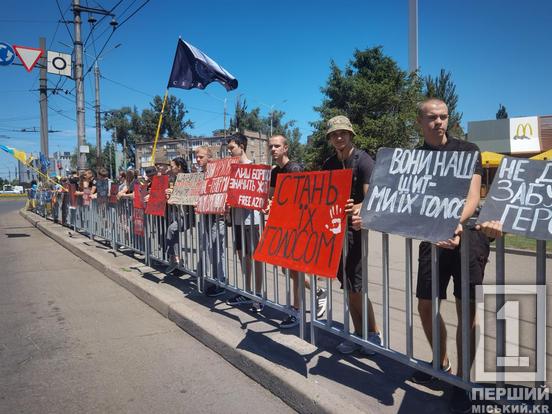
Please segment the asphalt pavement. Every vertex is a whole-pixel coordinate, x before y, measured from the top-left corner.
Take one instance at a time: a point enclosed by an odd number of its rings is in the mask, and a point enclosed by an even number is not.
[[[19,200],[0,200],[0,343],[0,413],[232,413],[257,412],[261,406],[264,413],[281,413],[294,412],[286,404],[218,355],[76,256],[61,247],[24,219],[17,212],[25,203]]]

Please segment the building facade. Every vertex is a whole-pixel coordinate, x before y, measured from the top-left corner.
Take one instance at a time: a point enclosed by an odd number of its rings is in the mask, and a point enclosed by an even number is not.
[[[191,167],[196,164],[195,153],[195,149],[202,146],[209,147],[215,158],[221,158],[227,156],[227,139],[231,136],[218,135],[207,137],[192,137],[180,139],[174,139],[166,138],[157,140],[155,162],[169,163],[172,158],[179,157],[185,158]],[[269,164],[268,138],[266,135],[257,132],[245,130],[244,134],[248,139],[247,155],[255,164]],[[154,142],[150,141],[136,144],[136,157],[135,164],[137,169],[142,169],[151,165],[151,158]]]

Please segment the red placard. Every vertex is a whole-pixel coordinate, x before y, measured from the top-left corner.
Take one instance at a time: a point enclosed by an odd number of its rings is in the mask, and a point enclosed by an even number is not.
[[[89,188],[84,188],[82,198],[83,196],[83,205],[85,206],[89,206],[91,202],[91,189]]]
[[[133,208],[138,209],[145,209],[145,206],[144,199],[147,194],[147,188],[146,184],[140,184],[139,182],[135,182],[133,188]]]
[[[144,209],[137,208],[133,208],[133,234],[139,236],[144,236]]]
[[[218,160],[209,161],[206,168],[205,179],[195,212],[202,214],[223,214],[225,211],[228,185],[230,180],[231,165],[239,162],[239,157],[235,157]]]
[[[149,199],[146,205],[145,213],[149,215],[164,216],[166,208],[166,203],[167,201],[165,191],[169,185],[169,177],[166,175],[159,176],[154,176],[152,182],[150,190]]]
[[[117,197],[119,186],[115,183],[111,183],[109,194],[108,203],[113,205],[116,204],[117,204]]]
[[[340,259],[344,236],[347,229],[346,217],[344,210],[347,199],[349,199],[352,181],[352,170],[341,170],[301,173],[279,174],[267,223],[261,239],[254,254],[254,259],[306,273],[335,278]]]
[[[76,184],[69,184],[69,191],[70,203],[70,207],[75,208],[77,207],[77,198],[75,192],[76,194]]]
[[[231,167],[231,174],[228,189],[228,193],[227,204],[232,207],[236,207],[254,210],[264,210],[267,206],[271,167],[267,165],[245,164],[233,164]]]

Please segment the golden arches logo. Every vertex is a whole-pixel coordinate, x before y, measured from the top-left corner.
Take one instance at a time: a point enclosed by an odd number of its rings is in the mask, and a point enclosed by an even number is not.
[[[516,136],[519,137],[526,137],[528,138],[533,136],[533,130],[532,126],[528,123],[524,123],[526,124],[518,124],[517,128],[516,129]],[[527,135],[527,130],[529,131],[529,135]]]

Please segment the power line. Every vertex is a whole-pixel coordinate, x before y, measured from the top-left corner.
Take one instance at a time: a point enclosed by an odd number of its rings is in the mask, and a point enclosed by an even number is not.
[[[60,0],[56,0],[56,3],[62,20],[61,20],[64,24],[66,28],[68,33],[72,43],[74,40],[70,30],[67,22],[60,6],[59,1]]]

